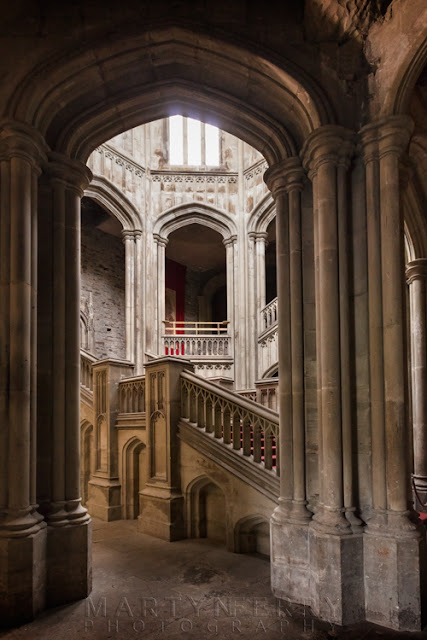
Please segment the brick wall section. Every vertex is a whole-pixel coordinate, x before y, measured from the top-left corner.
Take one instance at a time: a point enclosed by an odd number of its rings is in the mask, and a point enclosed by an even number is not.
[[[81,308],[84,309],[85,303],[92,291],[93,301],[96,350],[95,355],[99,358],[109,357],[116,358],[125,358],[125,257],[124,246],[121,238],[106,233],[90,225],[82,224],[81,254]]]

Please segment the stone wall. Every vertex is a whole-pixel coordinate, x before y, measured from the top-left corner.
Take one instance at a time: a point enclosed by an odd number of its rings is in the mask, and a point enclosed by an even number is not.
[[[104,232],[88,224],[82,223],[81,257],[81,307],[83,310],[91,292],[93,297],[95,341],[95,355],[99,358],[109,357],[116,358],[125,358],[125,268],[124,246],[120,238]]]

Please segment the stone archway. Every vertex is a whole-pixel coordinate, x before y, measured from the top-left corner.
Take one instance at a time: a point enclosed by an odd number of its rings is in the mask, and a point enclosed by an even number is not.
[[[196,538],[209,538],[216,542],[226,545],[228,536],[226,510],[226,497],[221,487],[207,476],[202,476],[194,480],[187,489],[187,510],[188,536]]]
[[[88,498],[88,483],[90,480],[95,469],[95,459],[94,434],[93,425],[85,420],[81,426],[81,442],[80,473],[82,504],[86,505]]]
[[[146,479],[147,471],[144,467],[146,448],[145,444],[138,438],[134,437],[125,444],[122,453],[123,497],[122,502],[124,511],[123,516],[126,519],[136,519],[140,513],[139,495],[143,488]]]
[[[120,34],[99,22],[90,33],[74,30],[70,39],[37,50],[37,63],[30,70],[23,59],[12,80],[7,77],[3,115],[8,119],[1,130],[2,174],[2,220],[11,243],[2,254],[6,307],[2,326],[7,334],[8,348],[0,352],[0,364],[12,393],[6,398],[0,419],[11,426],[1,437],[2,468],[7,476],[2,544],[10,544],[5,583],[19,579],[19,587],[5,597],[5,614],[16,620],[21,602],[27,602],[26,618],[42,607],[34,588],[43,578],[33,559],[41,556],[47,539],[43,519],[49,524],[47,604],[54,605],[84,597],[90,588],[89,518],[80,505],[78,447],[79,201],[92,176],[83,165],[92,150],[116,133],[178,111],[213,122],[253,146],[264,155],[270,167],[266,177],[276,200],[280,262],[281,382],[282,469],[281,480],[281,500],[274,517],[275,558],[273,588],[278,596],[301,600],[301,580],[309,588],[315,613],[340,624],[364,617],[400,628],[420,626],[420,607],[415,603],[409,614],[398,609],[403,597],[419,603],[420,542],[407,517],[406,450],[404,423],[404,347],[402,337],[401,273],[393,265],[399,251],[395,230],[400,227],[398,160],[410,134],[409,121],[399,116],[363,131],[364,156],[359,175],[349,174],[356,132],[334,125],[335,117],[317,84],[292,61],[266,51],[266,42],[260,42],[254,54],[244,37],[241,44],[198,28],[129,26]],[[353,460],[351,411],[342,407],[352,390],[345,352],[349,311],[340,294],[347,290],[346,277],[341,277],[347,234],[339,224],[346,219],[349,182],[364,186],[370,196],[368,222],[376,220],[378,202],[385,222],[379,230],[357,229],[361,247],[374,237],[374,255],[380,256],[360,280],[369,280],[369,295],[376,292],[380,314],[362,309],[365,334],[370,318],[371,346],[364,345],[363,360],[380,361],[382,369],[375,377],[377,388],[390,394],[385,398],[373,397],[372,407],[386,407],[386,419],[372,420],[373,489],[367,485],[367,508],[375,512],[362,536],[354,510],[353,478],[371,453],[370,439],[363,460]],[[318,332],[319,457],[320,499],[313,523],[305,505],[303,386],[301,318],[301,269],[288,256],[299,252],[298,223],[301,213],[300,191],[303,171],[297,154],[301,148],[304,167],[313,183],[316,278],[316,328]],[[389,593],[382,595],[376,581],[389,557],[395,607],[390,611]],[[347,80],[329,77],[328,92],[350,102],[340,85]],[[19,557],[23,549],[30,560],[17,578],[12,555]],[[417,577],[405,583],[394,560],[397,548],[399,560],[411,561],[404,574]],[[36,492],[42,487],[45,498],[43,516],[35,514]],[[295,539],[299,544],[301,566],[287,562]],[[353,203],[362,213],[357,220],[365,220],[364,197]],[[19,457],[22,463],[19,476],[10,463]],[[379,188],[378,173],[390,189]],[[331,552],[327,558],[322,552],[326,540]],[[289,251],[289,219],[294,236]],[[45,358],[37,362],[37,343]],[[39,440],[39,464],[33,444]],[[374,352],[374,344],[384,345],[381,353]],[[357,126],[350,115],[345,126]],[[332,601],[337,605],[332,613],[326,605]],[[374,155],[368,158],[373,134]],[[371,595],[378,606],[367,607]],[[364,416],[364,434],[371,427]],[[341,596],[352,592],[352,603]],[[363,578],[363,561],[370,570]],[[35,397],[39,406],[36,425]],[[317,67],[309,67],[313,78]]]
[[[269,521],[265,516],[255,515],[250,515],[239,520],[234,527],[234,535],[235,547],[234,551],[237,553],[259,553],[265,556],[270,556],[270,525]]]

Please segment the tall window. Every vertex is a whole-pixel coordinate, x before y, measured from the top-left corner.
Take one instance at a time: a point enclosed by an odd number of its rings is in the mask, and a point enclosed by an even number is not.
[[[190,118],[184,118],[183,116],[177,115],[169,118],[169,160],[171,165],[212,166],[219,166],[220,162],[219,145],[219,130],[215,127]]]

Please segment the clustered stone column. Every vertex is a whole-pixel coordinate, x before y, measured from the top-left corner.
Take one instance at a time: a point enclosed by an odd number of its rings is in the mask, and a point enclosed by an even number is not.
[[[353,152],[352,140],[355,135],[341,127],[327,126],[315,131],[306,142],[302,153],[313,184],[314,202],[314,233],[316,268],[316,291],[318,382],[319,450],[319,473],[321,477],[319,506],[314,519],[316,527],[330,533],[350,533],[350,525],[344,516],[343,444],[345,426],[343,421],[342,352],[345,337],[341,332],[344,317],[343,313],[348,303],[348,288],[339,269],[344,263],[346,247],[339,244],[346,238],[341,230],[346,213],[342,208],[345,202],[345,177],[349,159]],[[348,461],[351,466],[351,454]]]
[[[234,248],[237,238],[236,236],[232,236],[223,240],[223,243],[226,249],[226,279],[227,301],[227,317],[229,334],[232,336],[231,343],[233,351],[232,355],[235,359],[236,355],[234,352],[234,332],[235,328],[234,289],[234,266],[235,262],[234,253]],[[236,359],[234,361],[236,368]]]
[[[164,354],[164,349],[162,341],[162,337],[165,332],[165,326],[164,324],[165,316],[165,253],[168,240],[169,239],[160,237],[158,234],[154,234],[154,238],[157,248],[157,289],[158,293],[157,304],[157,354]]]
[[[144,280],[143,259],[142,230],[129,230],[127,229],[122,232],[123,240],[125,247],[125,315],[126,337],[126,359],[133,363],[135,368],[134,374],[138,375],[142,374],[145,354],[145,343],[144,320],[145,316],[143,307],[144,293]]]
[[[0,615],[2,624],[12,624],[29,619],[46,605],[44,591],[46,526],[37,510],[36,487],[36,437],[37,345],[37,180],[47,149],[42,137],[30,127],[19,123],[3,122],[0,133],[0,289],[2,308],[0,330],[0,555]]]
[[[123,230],[122,235],[125,248],[125,321],[126,359],[133,363],[135,356],[135,249],[134,234],[133,230]]]
[[[409,286],[411,347],[412,383],[412,401],[414,460],[413,480],[414,484],[414,503],[417,511],[427,512],[427,258],[419,258],[408,263],[406,271],[407,282]]]
[[[413,524],[408,505],[410,475],[408,467],[408,436],[405,404],[407,357],[405,346],[405,299],[403,229],[403,217],[400,194],[400,159],[409,141],[413,125],[408,116],[393,116],[364,127],[361,132],[366,171],[369,296],[369,318],[370,340],[373,511],[365,532],[364,551],[366,618],[370,621],[399,629],[418,629],[421,623],[421,601],[420,586],[425,540]],[[382,587],[385,574],[389,587],[386,591]]]
[[[84,190],[91,178],[91,173],[84,164],[51,151],[40,182],[39,202],[38,259],[39,302],[38,307],[38,487],[40,506],[48,525],[47,566],[47,601],[51,606],[86,596],[90,589],[91,578],[90,517],[81,505],[79,468],[80,462],[80,354],[79,318],[80,300],[80,201]]]
[[[317,130],[306,140],[301,154],[313,185],[313,212],[316,304],[316,340],[318,404],[318,444],[319,502],[310,527],[310,547],[312,586],[312,606],[317,615],[340,624],[347,624],[359,619],[363,605],[363,559],[360,521],[354,516],[352,430],[349,367],[349,299],[347,229],[347,172],[353,152],[354,133],[338,126],[328,125]]]
[[[272,532],[273,556],[278,560],[272,564],[272,583],[274,593],[280,597],[298,600],[302,591],[308,593],[310,581],[308,553],[308,525],[311,515],[306,506],[305,449],[304,382],[303,314],[302,297],[303,286],[302,267],[301,201],[300,194],[303,183],[303,172],[299,158],[291,158],[270,168],[265,175],[265,180],[275,199],[276,209],[277,275],[278,301],[279,387],[280,438],[279,443],[280,477],[280,491],[279,504],[272,517]]]
[[[261,312],[266,303],[266,278],[265,249],[267,241],[267,232],[255,232],[253,231],[248,234],[249,243],[248,260],[248,298],[250,313],[249,331],[248,336],[259,336],[265,328],[262,321]],[[248,366],[249,378],[247,386],[252,388],[259,375],[258,366],[258,356],[257,343],[249,339],[248,350]]]

